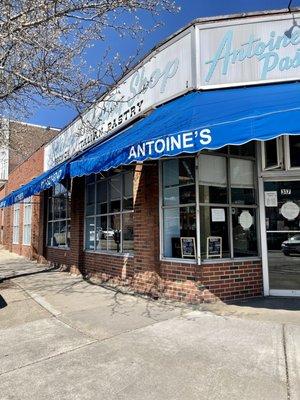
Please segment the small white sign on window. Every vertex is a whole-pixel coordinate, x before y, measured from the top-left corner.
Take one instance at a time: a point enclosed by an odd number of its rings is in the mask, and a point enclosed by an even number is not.
[[[212,208],[211,211],[211,216],[212,222],[225,222],[225,210],[222,208]]]
[[[277,207],[278,205],[278,200],[277,191],[266,191],[265,194],[265,206],[268,207]]]

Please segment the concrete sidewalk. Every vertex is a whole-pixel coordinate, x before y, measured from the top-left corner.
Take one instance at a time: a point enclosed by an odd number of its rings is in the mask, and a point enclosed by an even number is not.
[[[41,272],[44,268],[1,250],[0,255],[0,277],[4,270],[7,276],[22,275],[0,283],[0,347],[0,399],[63,399],[180,400],[224,399],[239,400],[295,400],[300,398],[300,311],[291,307],[279,310],[260,307],[261,303],[254,303],[238,305],[206,305],[197,309],[122,294],[90,284],[69,274],[55,271]],[[30,275],[23,275],[21,271],[32,271]]]

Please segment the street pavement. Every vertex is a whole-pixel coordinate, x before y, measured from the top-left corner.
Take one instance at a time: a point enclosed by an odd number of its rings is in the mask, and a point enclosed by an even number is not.
[[[86,399],[117,400],[228,400],[299,400],[300,393],[300,300],[256,300],[233,305],[221,303],[194,307],[123,294],[111,289],[92,284],[65,272],[50,270],[0,249],[0,252],[0,291],[0,400]]]

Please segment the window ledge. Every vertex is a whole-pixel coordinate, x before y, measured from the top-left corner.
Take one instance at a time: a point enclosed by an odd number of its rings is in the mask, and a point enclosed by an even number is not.
[[[133,258],[134,256],[134,254],[130,253],[116,253],[107,251],[95,250],[84,250],[85,253],[91,254],[108,255],[106,256],[120,257],[125,258],[125,257],[129,258]]]
[[[254,261],[260,261],[263,259],[260,257],[256,256],[254,257],[235,258],[225,259],[221,259],[217,258],[208,260],[202,260],[200,265],[205,265],[223,263],[241,262]],[[196,259],[189,259],[171,258],[167,258],[161,257],[160,261],[163,262],[168,262],[184,264],[184,263],[189,264],[197,264],[197,263]]]
[[[48,248],[62,250],[70,250],[70,247],[66,246],[45,246]]]

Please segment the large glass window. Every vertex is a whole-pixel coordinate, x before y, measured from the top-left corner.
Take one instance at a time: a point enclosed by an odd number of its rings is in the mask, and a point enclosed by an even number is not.
[[[96,251],[107,251],[115,253],[133,253],[134,249],[133,224],[133,171],[127,167],[111,173],[92,175],[86,178],[86,201],[85,240],[85,249]]]
[[[26,245],[30,245],[31,243],[31,231],[32,211],[32,199],[30,196],[29,198],[25,199],[23,203],[24,208],[23,227],[23,244]]]
[[[196,201],[195,196],[195,162],[194,158],[180,158],[168,160],[163,162],[162,172],[163,176],[163,221],[164,243],[164,253],[165,257],[173,257],[182,258],[181,237],[189,237],[196,238],[196,210],[195,205]]]
[[[162,212],[163,222],[163,257],[181,258],[185,257],[182,244],[187,237],[190,243],[197,243],[197,231],[200,241],[200,255],[202,260],[241,257],[250,257],[258,255],[257,242],[257,230],[256,226],[257,210],[255,184],[255,147],[253,143],[242,146],[226,146],[219,151],[202,153],[198,157],[198,167],[197,182],[195,175],[195,158],[181,158],[162,161],[162,194],[163,208]],[[199,206],[199,223],[197,224],[196,210]],[[196,185],[198,185],[198,197],[196,200]]]
[[[291,168],[300,168],[300,135],[286,135],[278,138],[269,140],[262,143],[262,168],[264,171],[279,170],[287,170]]]
[[[13,244],[18,244],[19,242],[19,220],[20,208],[20,204],[18,203],[13,205]]]
[[[50,189],[50,193],[48,199],[48,215],[47,238],[47,245],[55,247],[70,247],[70,205],[71,201],[70,184],[68,180],[61,183]]]

